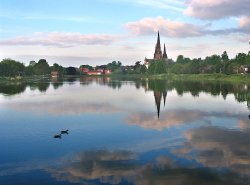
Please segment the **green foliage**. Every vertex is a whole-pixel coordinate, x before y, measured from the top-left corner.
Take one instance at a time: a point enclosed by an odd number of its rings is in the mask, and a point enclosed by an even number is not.
[[[150,64],[148,71],[149,74],[162,74],[166,72],[166,63],[164,61],[160,60],[158,61],[154,61],[154,62]]]
[[[228,55],[226,51],[225,50],[221,56],[222,61],[224,62],[228,62],[229,60],[229,59]]]
[[[81,65],[80,68],[86,68],[90,70],[91,70],[95,69],[91,66],[89,65]]]
[[[140,73],[143,74],[147,73],[147,69],[145,65],[141,65],[140,69]]]
[[[237,64],[242,64],[243,65],[247,63],[248,60],[249,62],[248,57],[250,57],[246,54],[244,53],[240,53],[236,55],[235,62],[239,63]]]
[[[122,63],[120,61],[116,62],[116,61],[111,62],[113,63],[108,63],[107,65],[107,69],[111,70],[113,72],[116,70],[120,69],[121,71]]]
[[[34,66],[30,65],[26,67],[25,66],[24,73],[26,76],[30,76],[35,75],[35,70]]]
[[[217,55],[215,55],[209,56],[204,59],[203,60],[199,58],[197,59],[192,59],[186,58],[182,55],[178,55],[176,62],[173,63],[167,67],[167,71],[170,73],[179,74],[189,74],[210,73],[222,73],[227,74],[244,73],[244,70],[245,66],[250,66],[250,54],[241,53],[237,54],[235,58],[231,59],[230,60],[226,51],[224,51],[221,56]]]
[[[66,70],[60,65],[59,65],[56,63],[55,62],[51,68],[51,71],[59,71],[57,72],[61,75],[65,74]]]
[[[24,64],[21,63],[17,61],[10,59],[3,59],[0,63],[0,76],[15,76],[22,75],[25,67]]]
[[[131,67],[132,68],[128,71],[127,72],[127,73],[132,74],[145,74],[147,71],[147,69],[145,65],[140,63],[142,62],[141,61],[137,61],[136,63],[135,61],[135,65]]]
[[[69,75],[79,75],[75,67],[70,67],[66,68],[66,74]]]
[[[45,75],[50,73],[50,70],[49,65],[45,59],[40,59],[34,66],[35,73],[39,75]]]

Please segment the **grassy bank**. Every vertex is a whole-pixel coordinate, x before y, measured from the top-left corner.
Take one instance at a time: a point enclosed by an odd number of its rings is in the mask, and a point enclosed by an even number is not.
[[[235,82],[240,83],[238,82],[250,83],[250,75],[235,74],[231,75],[219,74],[178,74],[180,75],[172,74],[163,74],[159,75],[155,75],[149,76],[149,78],[162,79],[182,80],[201,81],[210,81],[229,82]]]
[[[149,75],[143,74],[128,74],[124,75],[116,74],[111,74],[113,75],[103,76],[93,76],[96,77],[108,77],[122,79],[133,79],[140,78],[161,79],[180,80],[185,81],[183,80],[194,81],[213,81],[242,83],[240,82],[249,83],[250,85],[250,75],[234,74],[232,75],[218,74],[170,74]],[[30,76],[28,77],[0,77],[0,83],[17,82],[33,82],[50,79],[50,76]],[[65,77],[63,78],[68,78],[69,76],[63,76]],[[80,77],[78,76],[71,76],[69,77]],[[82,77],[86,77],[88,76],[84,76]]]
[[[31,76],[19,77],[21,76],[13,77],[0,77],[0,83],[4,83],[19,82],[34,82],[43,80],[47,79],[46,80],[50,79],[50,76],[46,75],[48,76],[36,75],[38,76]]]
[[[153,75],[135,74],[131,74],[127,75],[111,75],[111,77],[116,78],[122,77],[127,79],[132,78],[141,78],[160,79],[181,80],[202,81],[211,81],[230,82],[239,82],[250,83],[250,75],[234,74],[230,75],[220,74],[161,74]]]

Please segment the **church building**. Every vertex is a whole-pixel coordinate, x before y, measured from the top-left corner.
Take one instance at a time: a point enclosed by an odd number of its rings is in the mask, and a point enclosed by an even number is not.
[[[146,65],[147,69],[152,62],[156,62],[160,60],[162,60],[167,61],[168,57],[167,58],[165,43],[164,44],[164,49],[162,54],[160,39],[160,35],[158,30],[157,44],[156,42],[154,57],[153,59],[149,59],[145,58],[144,65]]]

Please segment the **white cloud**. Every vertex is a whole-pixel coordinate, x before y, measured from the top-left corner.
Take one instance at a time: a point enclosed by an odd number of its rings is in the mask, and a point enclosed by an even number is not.
[[[127,3],[135,5],[151,7],[152,8],[157,8],[169,10],[178,12],[182,12],[184,9],[185,4],[184,1],[180,0],[120,0],[119,3]],[[107,1],[117,3],[117,1],[113,0],[109,0]]]
[[[188,37],[201,36],[203,31],[206,28],[203,26],[197,26],[192,24],[186,23],[179,21],[173,21],[169,19],[164,19],[163,17],[159,16],[160,17],[152,18],[144,18],[138,21],[134,22],[130,22],[125,25],[126,28],[132,33],[138,35],[144,35],[153,34],[159,30],[160,30],[161,34],[168,37]]]
[[[19,36],[14,38],[2,40],[0,41],[0,45],[30,45],[35,46],[33,45],[51,46],[66,47],[70,47],[80,45],[108,45],[118,40],[119,40],[120,36],[116,35],[102,34],[82,34],[78,32],[52,32],[48,34],[40,33],[36,33],[32,35],[28,36]]]
[[[149,18],[147,17],[137,21],[128,23],[124,26],[133,34],[140,35],[150,35],[154,34],[158,31],[160,31],[161,35],[172,38],[177,38],[196,37],[208,35],[224,35],[232,33],[245,33],[246,31],[245,27],[223,29],[215,30],[209,29],[211,25],[209,24],[197,25],[180,21],[174,21],[169,19],[165,19],[164,17],[159,16],[155,18]],[[249,22],[243,21],[244,25],[245,24]]]
[[[236,0],[238,1],[232,0],[202,0],[204,1],[198,0],[190,0],[188,1],[187,2],[187,7],[185,11],[184,12],[186,15],[195,17],[201,19],[215,20],[218,19],[230,17],[238,17],[250,15],[250,5],[249,0]]]

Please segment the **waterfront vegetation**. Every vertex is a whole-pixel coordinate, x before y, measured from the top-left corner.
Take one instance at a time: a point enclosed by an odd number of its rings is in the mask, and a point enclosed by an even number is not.
[[[194,80],[198,81],[202,80],[225,81],[237,82],[242,81],[249,83],[250,82],[250,78],[248,74],[250,67],[250,53],[239,53],[233,58],[229,59],[227,52],[225,51],[220,55],[215,55],[209,56],[204,59],[199,58],[197,59],[192,59],[179,55],[175,61],[170,59],[162,61],[155,61],[150,64],[148,68],[140,61],[136,61],[134,65],[123,65],[119,60],[118,62],[114,61],[107,64],[98,66],[82,65],[78,68],[72,67],[64,67],[56,63],[54,63],[51,67],[45,59],[40,59],[38,62],[32,61],[26,66],[21,62],[10,59],[3,59],[0,63],[0,82],[11,81],[34,81],[45,78],[49,78],[52,71],[57,71],[60,77],[67,75],[78,75],[76,76],[85,75],[79,69],[84,67],[90,70],[97,69],[108,69],[112,72],[111,76],[118,77],[116,76],[140,77],[169,79],[182,80]]]

